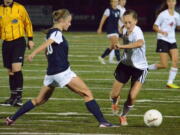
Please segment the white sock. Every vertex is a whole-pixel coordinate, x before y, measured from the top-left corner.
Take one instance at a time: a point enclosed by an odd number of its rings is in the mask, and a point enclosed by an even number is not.
[[[170,72],[169,70],[169,75],[168,84],[172,84],[175,78],[178,71],[178,68],[171,67]]]
[[[148,66],[148,69],[151,70],[157,70],[157,68],[156,64],[152,64]]]
[[[126,116],[130,110],[135,106],[133,105],[129,106],[125,104],[124,105],[123,109],[120,115],[121,116]]]
[[[114,49],[110,52],[109,57],[109,62],[113,61],[114,55],[115,57],[115,53]]]

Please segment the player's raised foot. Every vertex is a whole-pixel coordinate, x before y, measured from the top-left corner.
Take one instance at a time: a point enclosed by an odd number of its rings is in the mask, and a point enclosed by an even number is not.
[[[5,101],[0,103],[0,106],[12,106],[13,102],[13,99],[10,98],[6,100]]]
[[[180,86],[179,86],[175,84],[167,84],[166,87],[168,88],[172,88],[176,89],[180,88]]]
[[[112,104],[111,108],[112,106],[112,111],[113,115],[118,115],[119,111],[119,105],[117,104]]]
[[[14,123],[14,120],[11,120],[10,117],[8,117],[5,119],[5,123],[8,127],[9,126]]]
[[[119,125],[115,125],[107,122],[102,122],[104,123],[100,123],[99,127],[101,128],[105,128],[110,127],[110,128],[117,127],[121,127]]]
[[[105,60],[103,60],[105,59],[100,56],[98,58],[98,60],[99,60],[101,64],[106,64]]]
[[[117,61],[111,60],[113,61],[109,61],[110,64],[118,64],[118,61]]]
[[[126,116],[120,116],[119,119],[121,125],[123,126],[127,126],[128,124]]]

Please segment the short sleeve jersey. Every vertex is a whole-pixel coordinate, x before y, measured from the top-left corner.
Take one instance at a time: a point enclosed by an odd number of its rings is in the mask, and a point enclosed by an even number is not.
[[[119,25],[121,27],[124,25],[122,19],[123,16],[126,10],[125,8],[120,5],[118,5],[117,8],[118,9],[120,10],[120,14]]]
[[[53,75],[64,71],[69,68],[68,55],[68,43],[67,41],[62,34],[62,33],[59,29],[55,28],[51,29],[50,29],[48,33],[46,38],[54,41],[54,43],[53,43],[47,47],[46,52],[46,54],[48,62],[47,75]]]
[[[148,64],[146,58],[146,48],[144,43],[141,47],[137,48],[128,49],[124,49],[124,51],[122,61],[123,64],[134,67],[139,69],[143,69],[142,70],[147,68],[148,66]],[[136,26],[135,27],[132,32],[128,35],[127,34],[127,30],[125,27],[123,30],[123,34],[124,44],[127,44],[135,42],[139,40],[143,40],[145,43],[143,33],[141,29],[139,28],[141,27]]]
[[[160,30],[161,30],[168,33],[168,35],[167,36],[163,35],[160,33],[157,34],[157,39],[160,39],[170,43],[174,43],[176,42],[175,33],[176,26],[180,26],[180,17],[179,12],[178,14],[175,10],[174,15],[170,15],[168,10],[165,10],[161,12],[157,18],[154,24],[158,26]]]
[[[108,34],[114,33],[118,33],[118,22],[120,18],[120,10],[117,9],[107,8],[104,13],[104,17],[105,16],[109,17],[107,19],[106,26],[106,30]]]

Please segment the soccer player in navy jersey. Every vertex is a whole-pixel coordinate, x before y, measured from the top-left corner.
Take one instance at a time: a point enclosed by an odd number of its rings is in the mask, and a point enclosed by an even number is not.
[[[117,9],[121,10],[120,11],[120,17],[118,25],[119,23],[119,37],[122,38],[122,31],[121,33],[123,26],[124,28],[124,26],[122,18],[125,11],[126,11],[125,6],[127,1],[125,0],[119,0],[119,4],[117,5]],[[110,53],[109,56],[109,61],[110,63],[114,63],[114,59],[113,61],[115,54],[114,48]],[[115,63],[117,63],[116,61]]]
[[[117,126],[109,123],[104,117],[102,113],[91,92],[84,82],[70,69],[70,65],[68,61],[68,43],[62,33],[63,30],[67,31],[71,24],[72,17],[68,10],[66,9],[61,9],[53,12],[53,18],[54,24],[52,28],[48,31],[47,36],[47,41],[46,41],[40,46],[36,49],[28,56],[28,61],[32,61],[35,56],[36,55],[46,49],[46,53],[48,62],[47,74],[44,79],[44,85],[41,90],[38,96],[35,98],[26,102],[15,114],[11,116],[6,118],[6,123],[7,125],[11,125],[17,118],[21,116],[25,113],[33,109],[33,108],[46,102],[52,94],[55,88],[59,86],[62,87],[66,86],[67,87],[84,98],[85,104],[87,108],[95,117],[99,123],[99,127],[117,127]]]
[[[118,24],[120,17],[121,14],[119,9],[117,9],[118,1],[119,0],[110,0],[111,7],[106,9],[102,17],[98,28],[97,33],[100,34],[102,33],[103,24],[104,25],[106,21],[106,28],[107,36],[109,40],[110,44],[111,45],[107,48],[106,49],[102,55],[98,57],[99,61],[103,64],[107,64],[106,63],[104,59],[105,57],[109,55],[112,50],[114,49],[116,44],[117,44],[119,37],[119,31]],[[115,53],[117,61],[120,61],[120,55],[119,50],[115,50]],[[110,61],[110,63],[115,63],[112,61]]]

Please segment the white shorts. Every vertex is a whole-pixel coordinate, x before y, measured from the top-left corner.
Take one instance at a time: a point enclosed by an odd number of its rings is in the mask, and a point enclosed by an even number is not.
[[[109,38],[113,36],[115,36],[119,38],[119,37],[118,33],[113,33],[111,34],[107,34],[108,39]]]
[[[43,81],[44,86],[49,86],[60,87],[62,88],[68,84],[72,79],[73,78],[77,76],[72,70],[71,72],[70,66],[68,69],[63,72],[53,75],[46,75],[44,78],[44,83]]]

